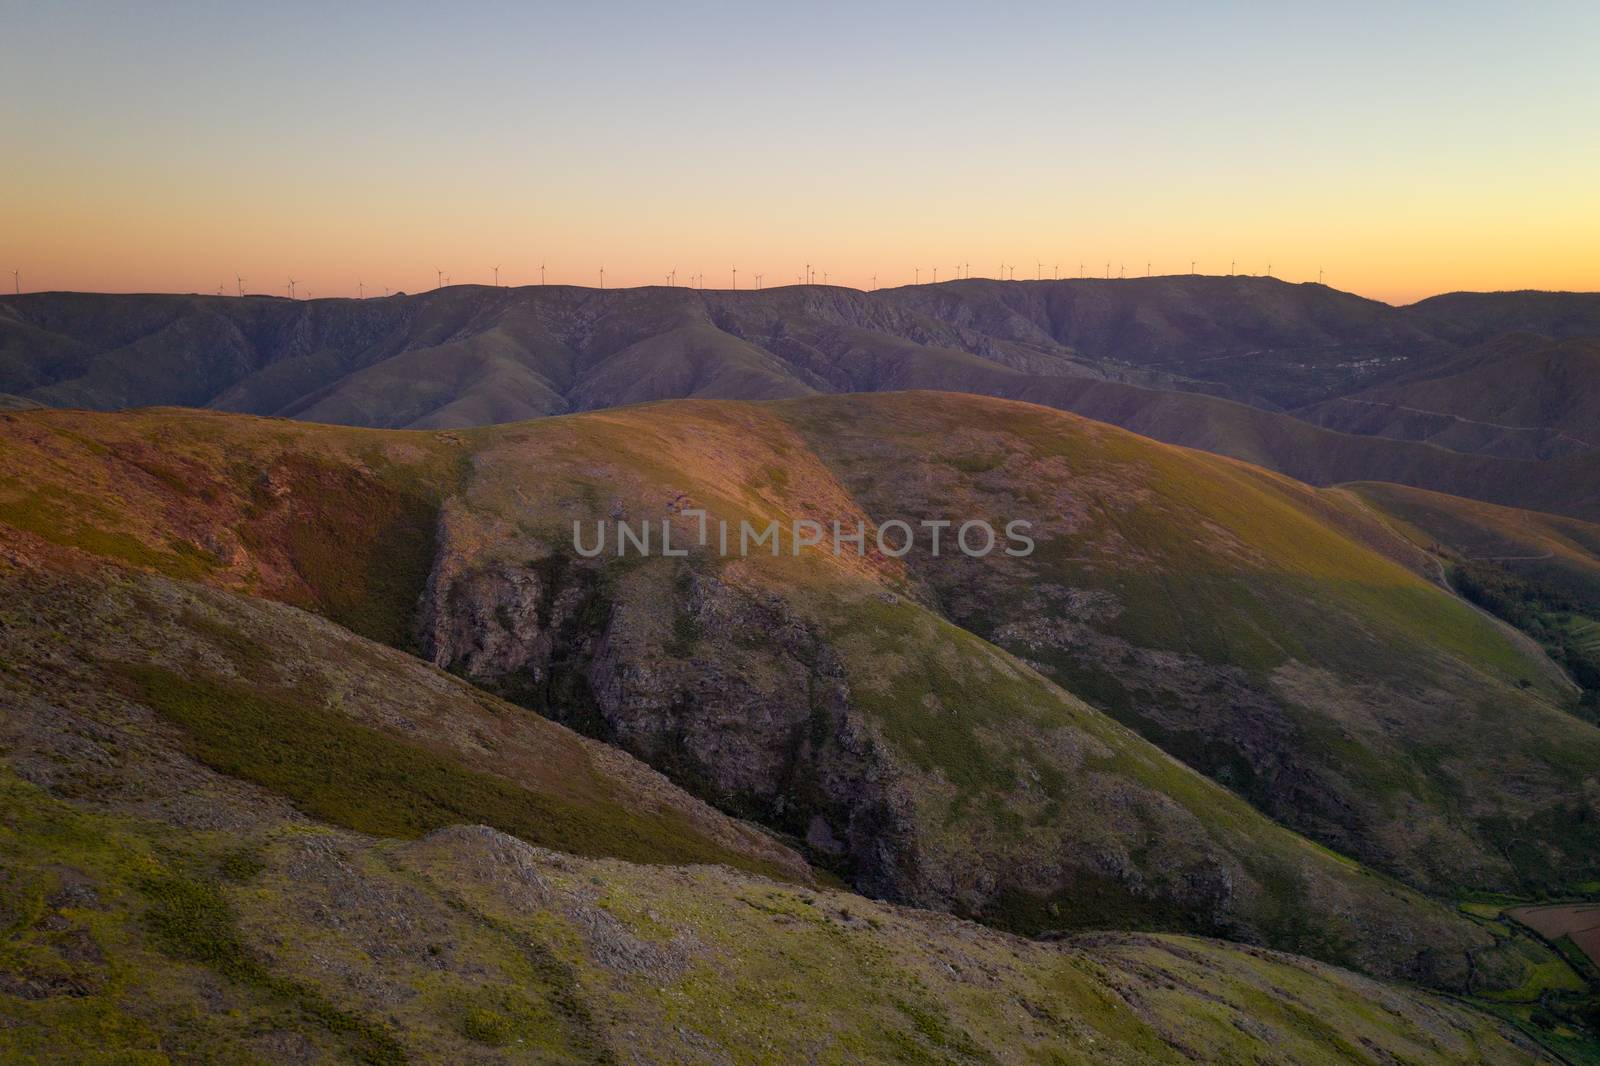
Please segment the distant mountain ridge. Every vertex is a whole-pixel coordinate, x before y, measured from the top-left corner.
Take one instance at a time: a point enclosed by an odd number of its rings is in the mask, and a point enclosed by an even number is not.
[[[378,428],[458,428],[675,398],[770,400],[829,393],[922,389],[978,393],[1054,406],[1171,442],[1244,459],[1310,482],[1386,481],[1590,519],[1600,518],[1600,441],[1590,400],[1600,395],[1600,295],[1575,293],[1455,293],[1399,308],[1319,285],[1256,277],[1185,276],[1009,282],[974,279],[869,292],[830,286],[793,286],[757,291],[462,286],[369,300],[49,293],[0,298],[0,393],[6,403],[103,409],[179,405]]]
[[[391,427],[438,428],[481,421],[471,400],[488,391],[515,402],[521,417],[687,395],[742,399],[960,383],[976,371],[1099,378],[1213,393],[1271,408],[1294,406],[1451,356],[1458,349],[1400,309],[1317,285],[1293,285],[1267,278],[1185,276],[1112,281],[1004,282],[969,280],[867,292],[825,285],[738,292],[655,287],[603,291],[555,285],[513,288],[462,286],[372,300],[49,293],[0,299],[0,390],[49,404],[98,408],[175,404]]]
[[[1542,460],[1582,454],[1600,447],[1600,337],[1578,337],[1556,340],[1539,334],[1518,332],[1499,336],[1446,363],[1355,394],[1333,399],[1296,413],[1300,417],[1341,431],[1432,442],[1452,450]]]

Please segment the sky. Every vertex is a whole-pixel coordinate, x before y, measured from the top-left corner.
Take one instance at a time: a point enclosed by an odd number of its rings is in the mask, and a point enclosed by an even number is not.
[[[455,283],[540,282],[616,286],[702,281],[708,287],[792,284],[810,263],[818,280],[866,288],[1015,270],[1015,277],[1229,272],[1317,281],[1395,303],[1462,288],[1600,290],[1600,4],[971,3],[573,4],[55,2],[0,0],[0,265],[28,290],[233,291],[241,274],[247,291],[323,296],[432,288],[440,270]]]

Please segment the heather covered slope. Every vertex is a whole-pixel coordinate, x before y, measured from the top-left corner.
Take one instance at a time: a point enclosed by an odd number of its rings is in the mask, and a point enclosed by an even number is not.
[[[801,423],[847,401],[817,400],[795,409],[719,404],[662,405],[458,434],[395,434],[177,412],[89,418],[48,411],[5,416],[3,518],[33,550],[104,557],[308,605],[379,636],[399,631],[421,592],[418,646],[440,664],[632,752],[717,806],[804,838],[809,854],[877,895],[968,912],[1022,930],[1121,927],[1214,931],[1456,988],[1521,985],[1520,953],[1477,924],[1297,837],[996,647],[956,627],[940,612],[936,584],[894,560],[780,556],[729,563],[707,555],[579,561],[569,550],[573,516],[666,519],[693,501],[729,518],[865,515],[845,485],[807,446]],[[431,566],[389,585],[373,582],[393,555],[395,497],[434,507],[440,531]],[[232,690],[167,691],[156,677],[132,675],[119,692],[204,728]],[[1148,442],[1039,410],[1017,409],[1146,447]],[[890,406],[998,402],[915,396],[882,398]],[[341,526],[327,508],[341,496],[361,504]],[[269,700],[262,716],[287,713]]]

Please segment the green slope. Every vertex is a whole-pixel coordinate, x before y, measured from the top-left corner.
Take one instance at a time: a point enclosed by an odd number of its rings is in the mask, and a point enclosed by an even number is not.
[[[1156,688],[1121,704],[974,610],[1080,577],[1059,545],[1040,554],[1043,575],[995,565],[960,575],[880,558],[836,562],[812,553],[731,563],[707,555],[584,563],[569,552],[573,516],[665,519],[690,500],[725,518],[882,519],[887,500],[910,517],[947,489],[943,502],[1063,519],[1075,495],[1093,487],[1127,527],[1115,532],[1157,566],[1115,567],[1116,551],[1075,588],[1116,594],[1126,610],[1104,636],[1213,671],[1273,702],[1258,708],[1277,757],[1323,777],[1279,814],[1410,879],[1437,888],[1466,873],[1484,882],[1566,878],[1588,858],[1558,818],[1594,732],[1547,704],[1551,680],[1479,615],[1363,545],[1359,517],[1289,482],[1038,409],[974,399],[915,394],[770,406],[706,403],[656,405],[456,434],[388,433],[165,411],[90,419],[51,411],[3,416],[1,512],[20,550],[62,567],[89,553],[311,607],[382,638],[409,632],[436,663],[630,750],[707,800],[805,839],[810,854],[876,894],[958,910],[1027,931],[1105,926],[1214,931],[1454,987],[1521,983],[1521,964],[1490,934],[1426,899],[1296,836],[1071,694],[1076,688],[1139,727],[1193,709]],[[1367,647],[1333,640],[1339,612],[1369,633],[1372,647],[1402,640],[1414,665],[1370,679],[1405,694],[1400,722],[1370,721],[1372,698],[1357,690],[1354,717],[1316,697],[1324,671],[1359,691]],[[1536,726],[1478,755],[1446,748],[1436,765],[1399,742],[1490,721],[1490,709],[1440,714],[1465,669],[1485,702],[1505,698]],[[432,568],[393,575],[384,514],[406,514],[405,500],[429,507]],[[1450,804],[1457,782],[1501,774],[1513,759],[1529,787],[1464,813]],[[205,677],[190,676],[163,712],[203,735],[218,697]],[[994,498],[977,492],[1011,461],[983,471],[970,461],[992,445],[1037,466]],[[1544,852],[1482,863],[1472,851],[1500,824]],[[1369,817],[1328,827],[1315,817],[1330,793],[1365,803],[1364,787],[1382,803]],[[1411,823],[1458,848],[1437,864],[1402,831]],[[159,703],[147,677],[123,677],[124,692]],[[1131,686],[1147,685],[1148,666],[1124,654]],[[952,619],[1013,648],[1011,653],[952,625]],[[1157,737],[1213,773],[1171,736]]]
[[[1582,690],[1580,713],[1593,720],[1600,717],[1600,651],[1593,637],[1600,614],[1600,527],[1566,517],[1512,509],[1391,485],[1364,483],[1349,487],[1395,522],[1396,528],[1438,557],[1454,587],[1468,599],[1522,630],[1541,645]]]
[[[1583,796],[1600,762],[1600,734],[1564,711],[1570,687],[1546,659],[1434,583],[1428,559],[1373,515],[1343,499],[1237,463],[1165,446],[1041,409],[947,396],[905,395],[814,401],[785,408],[847,490],[874,519],[1030,516],[1039,548],[1029,559],[907,556],[911,570],[954,621],[1002,645],[1279,818],[1321,840],[1438,892],[1480,888],[1550,890],[1593,879],[1595,846]],[[1512,798],[1498,784],[1512,775],[1527,784]],[[1530,831],[1541,838],[1537,849],[1522,847]]]
[[[1153,1063],[1288,1056],[1297,1062],[1521,1063],[1539,1058],[1525,1038],[1462,1005],[1288,956],[1186,938],[1112,935],[1047,946],[832,891],[806,891],[705,866],[670,871],[546,852],[485,827],[455,827],[406,844],[287,821],[263,805],[226,833],[64,801],[0,769],[0,902],[8,921],[0,942],[0,1058],[17,1063],[74,1061],[621,1062],[643,1053],[699,1061],[782,1062],[795,1060],[870,1062],[1074,1061]]]

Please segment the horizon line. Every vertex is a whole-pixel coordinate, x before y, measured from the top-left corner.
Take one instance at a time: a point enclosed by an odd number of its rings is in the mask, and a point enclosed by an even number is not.
[[[220,293],[191,290],[100,290],[50,289],[27,292],[0,293],[0,299],[14,300],[26,297],[63,296],[180,297],[221,300],[266,299],[298,303],[333,301],[362,302],[400,297],[413,298],[455,289],[516,290],[550,288],[573,289],[591,292],[636,292],[654,290],[746,295],[792,289],[840,290],[868,295],[879,292],[940,288],[972,282],[1005,285],[1109,284],[1166,281],[1183,278],[1212,281],[1272,282],[1287,286],[1318,288],[1395,308],[1404,308],[1443,296],[1531,294],[1600,296],[1600,290],[1519,288],[1474,290],[1470,289],[1445,290],[1401,304],[1365,295],[1313,280],[1292,281],[1268,274],[1223,274],[1181,273],[1108,278],[1098,277],[1007,279],[988,277],[967,277],[935,282],[888,285],[872,289],[834,283],[800,282],[754,288],[706,287],[658,284],[605,287],[561,282],[496,285],[491,283],[463,282],[412,291],[400,290],[372,296],[346,295],[301,298],[268,292]]]

